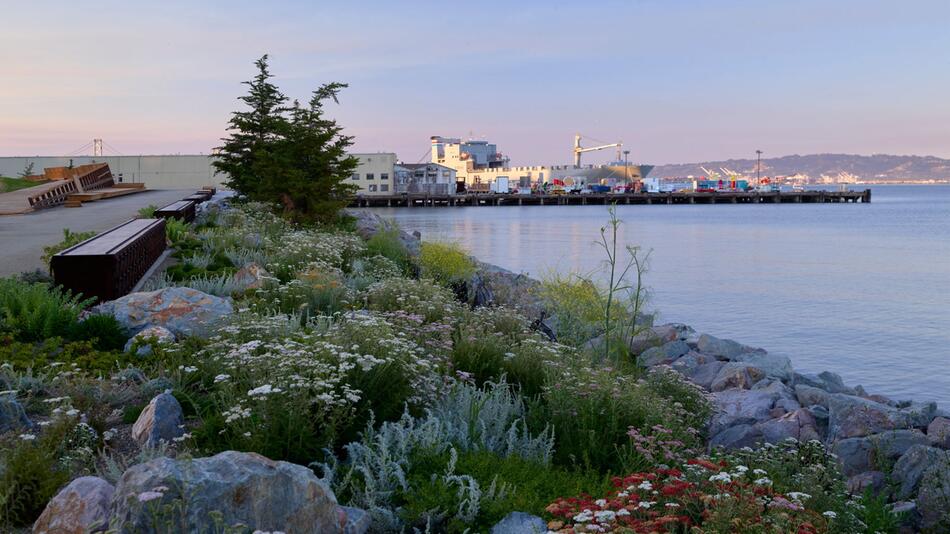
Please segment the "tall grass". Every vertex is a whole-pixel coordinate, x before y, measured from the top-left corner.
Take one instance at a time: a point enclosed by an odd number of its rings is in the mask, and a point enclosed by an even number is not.
[[[46,284],[28,284],[13,278],[2,278],[0,282],[0,327],[13,332],[15,337],[23,341],[41,341],[47,338],[65,336],[71,327],[77,322],[80,312],[92,303],[95,299],[84,299],[67,291],[51,287]]]

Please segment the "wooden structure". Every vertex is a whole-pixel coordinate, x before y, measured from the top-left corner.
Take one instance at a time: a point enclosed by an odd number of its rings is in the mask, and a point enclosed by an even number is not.
[[[145,185],[141,183],[119,183],[105,188],[79,193],[75,193],[68,195],[64,204],[67,207],[81,207],[84,202],[90,202],[138,193],[145,191]]]
[[[174,218],[186,222],[193,222],[196,216],[195,202],[190,200],[177,201],[155,210],[154,215],[157,218],[161,218],[165,219]]]
[[[207,190],[200,190],[193,194],[188,196],[183,199],[184,200],[192,201],[198,204],[208,201],[212,197],[212,193]]]
[[[87,297],[94,297],[99,301],[113,300],[130,292],[159,258],[166,248],[164,219],[133,219],[54,255],[51,261],[51,270],[56,284]]]
[[[360,196],[352,200],[350,206],[357,207],[464,206],[578,205],[643,204],[691,205],[695,204],[826,203],[869,203],[871,199],[871,189],[860,191],[826,191],[770,192],[743,191],[729,192],[696,192],[565,194],[518,194],[466,193],[454,195],[408,194]]]
[[[62,205],[69,207],[80,207],[82,203],[141,192],[145,190],[144,184],[116,184],[108,165],[104,163],[94,163],[71,168],[52,168],[45,171],[56,171],[49,174],[57,177],[53,186],[27,198],[31,208],[36,209],[46,208]]]

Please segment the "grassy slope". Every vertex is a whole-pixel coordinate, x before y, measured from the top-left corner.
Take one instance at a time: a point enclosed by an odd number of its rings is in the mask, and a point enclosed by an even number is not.
[[[12,178],[0,176],[0,192],[9,192],[36,186],[41,185],[48,182],[34,182],[16,178]]]

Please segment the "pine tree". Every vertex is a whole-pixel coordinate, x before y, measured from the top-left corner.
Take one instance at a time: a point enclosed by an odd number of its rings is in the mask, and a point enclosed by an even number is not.
[[[268,172],[272,172],[275,158],[273,151],[286,132],[288,125],[285,116],[287,99],[270,80],[273,76],[268,69],[268,54],[255,61],[258,72],[254,79],[242,83],[250,87],[248,94],[239,98],[250,110],[234,112],[229,122],[229,137],[221,139],[224,143],[219,149],[219,157],[214,163],[217,172],[228,175],[227,186],[255,200],[266,200],[260,196]]]

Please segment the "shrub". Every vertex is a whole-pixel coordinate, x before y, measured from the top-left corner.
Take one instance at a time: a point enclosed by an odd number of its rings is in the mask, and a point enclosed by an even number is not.
[[[460,309],[453,296],[449,291],[428,281],[397,278],[393,278],[371,285],[364,294],[367,308],[377,311],[390,312],[404,312],[422,317],[425,322],[436,322],[458,313]]]
[[[419,260],[421,275],[434,280],[444,286],[456,288],[460,285],[467,283],[475,271],[475,264],[465,251],[457,244],[447,243],[423,242],[421,247]]]
[[[186,222],[173,218],[165,220],[166,237],[171,244],[172,247],[178,248],[190,238],[190,226]]]
[[[119,351],[123,349],[129,337],[128,332],[112,315],[98,314],[93,314],[81,321],[73,324],[65,334],[68,339],[74,341],[91,341],[97,350],[106,351],[114,350]]]
[[[16,527],[28,526],[34,522],[60,487],[70,479],[70,473],[61,463],[62,446],[71,426],[63,423],[49,426],[40,436],[28,433],[12,437],[10,442],[4,443],[0,442],[0,484],[0,525]]]
[[[154,218],[154,213],[159,207],[153,204],[151,204],[138,210],[138,218],[143,219],[149,219]]]
[[[353,300],[352,294],[337,274],[315,267],[310,270],[300,273],[297,278],[284,284],[275,281],[266,284],[263,288],[256,291],[250,301],[251,309],[263,313],[280,313],[297,315],[304,323],[314,317],[334,315],[347,309]]]
[[[25,341],[39,341],[51,337],[64,336],[76,322],[81,311],[95,299],[82,300],[80,296],[43,284],[28,284],[13,278],[0,279],[0,319],[5,329],[13,332],[16,338]]]
[[[44,247],[43,249],[44,253],[42,259],[45,265],[49,266],[52,258],[55,254],[95,236],[96,232],[91,231],[85,232],[71,232],[68,228],[64,228],[63,231],[64,236],[63,240],[56,244]]]
[[[70,368],[75,365],[74,369],[98,374],[107,373],[114,370],[118,367],[134,361],[135,356],[119,352],[109,352],[98,350],[91,341],[64,342],[59,338],[47,339],[41,342],[18,342],[9,337],[5,338],[0,335],[0,361],[10,365],[15,370],[23,371],[32,369],[37,371],[65,364]]]
[[[377,255],[385,257],[394,262],[401,270],[405,274],[411,274],[413,270],[413,265],[408,250],[399,238],[399,232],[396,228],[385,231],[380,231],[373,235],[366,243],[367,255],[373,256]]]
[[[542,300],[554,323],[553,327],[557,334],[559,341],[576,347],[593,338],[602,332],[602,316],[605,303],[596,285],[588,279],[575,275],[562,275],[554,273],[543,277],[538,289],[538,295]]]
[[[379,255],[375,255],[357,259],[352,262],[350,274],[347,277],[347,285],[356,291],[365,291],[371,284],[387,279],[400,277],[403,273],[402,269],[390,259],[384,256]]]

